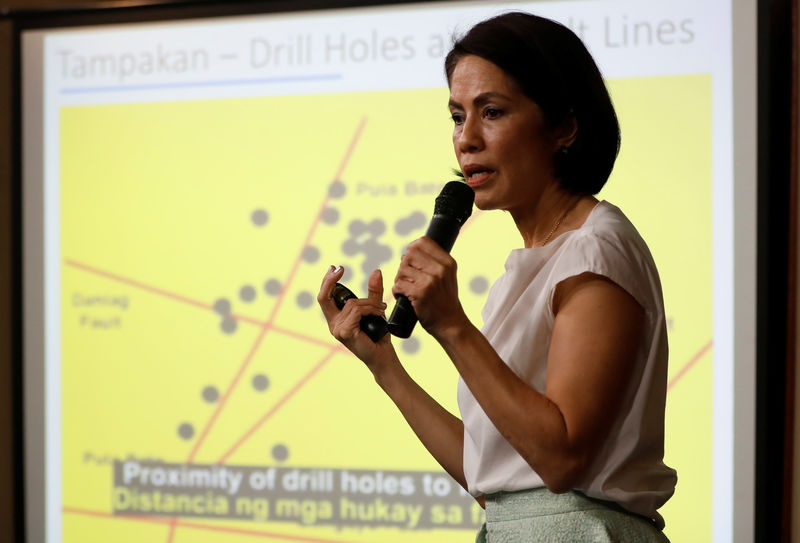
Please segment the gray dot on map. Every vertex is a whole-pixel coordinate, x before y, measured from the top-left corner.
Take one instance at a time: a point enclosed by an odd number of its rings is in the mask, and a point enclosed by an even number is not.
[[[346,192],[346,185],[337,179],[336,181],[332,182],[329,188],[329,196],[332,198],[340,198],[344,196]]]
[[[382,262],[386,262],[392,258],[393,253],[391,249],[388,245],[378,245],[375,250],[376,251],[370,255]]]
[[[362,262],[361,268],[363,273],[367,276],[364,281],[366,285],[368,281],[369,274],[371,274],[373,270],[379,267],[380,263],[372,259],[368,258]]]
[[[363,249],[363,252],[367,255],[373,254],[377,251],[381,244],[375,238],[371,238],[364,241],[362,245]]]
[[[419,339],[414,337],[410,337],[410,338],[403,340],[401,344],[401,347],[404,352],[408,354],[413,354],[418,352],[420,348],[420,344]]]
[[[269,380],[267,376],[263,374],[255,374],[252,379],[252,385],[255,390],[262,392],[266,390],[269,386]]]
[[[347,256],[353,256],[359,253],[361,249],[361,244],[357,240],[353,238],[349,238],[343,242],[341,249],[343,253]]]
[[[253,224],[260,227],[265,225],[268,221],[269,215],[267,211],[263,209],[255,209],[251,214],[251,220]]]
[[[307,291],[303,291],[297,295],[296,301],[299,307],[304,308],[308,308],[312,306],[314,301],[314,297],[311,293]]]
[[[366,273],[370,273],[375,269],[381,267],[382,264],[390,260],[392,256],[392,251],[390,247],[378,244],[367,247],[365,243],[365,252],[366,258],[362,265],[362,270]]]
[[[425,225],[427,220],[426,214],[421,211],[417,210],[417,211],[412,212],[408,219],[411,225],[415,228],[419,228]]]
[[[362,263],[362,271],[367,274],[370,274],[375,268],[379,267],[381,262],[373,257],[370,253],[367,253],[365,259]]]
[[[236,319],[229,315],[225,315],[220,324],[221,330],[227,334],[231,334],[235,332],[238,326]]]
[[[308,246],[303,249],[302,253],[302,257],[305,262],[312,263],[317,261],[320,257],[320,253],[319,249],[313,246]]]
[[[420,228],[425,225],[426,217],[422,211],[414,211],[407,217],[399,219],[395,224],[395,232],[399,235],[408,235],[413,231]]]
[[[412,228],[406,218],[401,218],[395,222],[395,227],[394,225],[395,232],[399,235],[406,235],[411,232]]]
[[[251,302],[255,299],[256,295],[256,290],[253,286],[249,285],[245,285],[240,288],[239,292],[239,296],[242,301],[247,302]]]
[[[273,458],[277,461],[284,461],[288,459],[289,453],[288,448],[282,444],[278,444],[272,447],[272,454]]]
[[[379,219],[373,219],[368,225],[368,230],[373,236],[378,237],[383,234],[386,230],[386,224],[383,220]]]
[[[202,391],[202,396],[205,401],[209,403],[215,403],[219,397],[219,393],[217,388],[210,385],[205,387]]]
[[[194,434],[194,427],[189,423],[182,423],[178,428],[178,435],[183,439],[188,440],[192,438]]]
[[[268,280],[264,283],[264,290],[266,294],[274,296],[278,295],[281,291],[282,286],[280,282],[276,279],[273,278]]]
[[[469,283],[469,287],[472,292],[476,294],[482,294],[486,292],[488,288],[488,281],[485,277],[479,276],[475,276]]]
[[[355,219],[349,223],[348,228],[349,233],[354,237],[356,237],[365,232],[368,228],[366,223],[359,219]]]
[[[230,314],[231,308],[231,304],[229,300],[225,298],[219,298],[214,302],[213,307],[214,311],[219,314],[223,316]]]
[[[327,224],[334,224],[338,222],[339,218],[339,211],[335,208],[329,207],[324,210],[322,214],[322,221]]]

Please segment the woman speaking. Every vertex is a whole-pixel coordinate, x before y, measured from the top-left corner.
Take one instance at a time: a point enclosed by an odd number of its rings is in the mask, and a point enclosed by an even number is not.
[[[427,449],[446,471],[486,507],[486,523],[476,540],[495,542],[568,541],[646,542],[665,541],[663,520],[657,511],[673,493],[677,474],[663,463],[664,420],[668,350],[662,294],[658,273],[645,242],[619,209],[592,196],[601,190],[614,165],[620,142],[618,121],[598,68],[580,40],[563,25],[530,14],[509,13],[481,22],[455,43],[445,61],[455,153],[466,183],[473,189],[478,209],[507,211],[522,237],[523,247],[512,251],[484,306],[482,331],[470,323],[459,302],[455,260],[430,238],[422,237],[408,246],[391,291],[409,298],[423,328],[441,345],[459,373],[458,398],[461,420],[449,413],[412,380],[400,362],[388,335],[374,343],[358,326],[363,315],[382,315],[385,308],[380,270],[370,275],[368,298],[349,300],[340,312],[331,297],[344,269],[332,267],[324,277],[318,299],[332,334],[365,363]]]

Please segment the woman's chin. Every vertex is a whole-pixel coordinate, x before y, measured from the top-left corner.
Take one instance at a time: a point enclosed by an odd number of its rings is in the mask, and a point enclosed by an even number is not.
[[[482,211],[486,211],[490,210],[497,209],[496,205],[490,198],[482,197],[476,193],[474,204],[476,208]]]

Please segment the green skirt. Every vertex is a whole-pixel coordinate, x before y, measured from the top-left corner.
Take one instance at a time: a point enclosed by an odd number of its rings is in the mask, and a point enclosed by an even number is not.
[[[646,518],[626,511],[615,504],[589,498],[578,492],[573,491],[562,494],[555,494],[544,488],[512,492],[500,492],[486,496],[486,522],[476,537],[476,543],[518,543],[541,542],[553,543],[560,542],[568,543],[585,542],[610,543],[670,543],[662,531]]]

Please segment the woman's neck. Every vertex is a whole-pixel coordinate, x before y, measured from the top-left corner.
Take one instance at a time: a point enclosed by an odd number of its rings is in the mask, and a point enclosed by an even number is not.
[[[551,184],[545,189],[534,205],[527,209],[510,211],[524,242],[524,247],[529,248],[544,246],[563,233],[580,227],[597,202],[594,197],[577,194],[564,190],[555,184]]]

